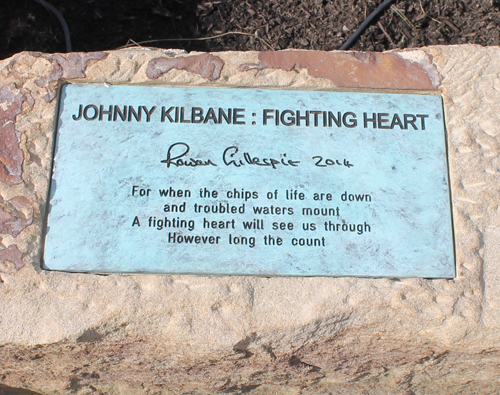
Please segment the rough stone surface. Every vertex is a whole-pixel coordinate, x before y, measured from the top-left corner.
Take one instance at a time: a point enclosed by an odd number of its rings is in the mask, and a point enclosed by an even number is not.
[[[51,102],[56,96],[56,91],[57,83],[62,80],[68,80],[78,78],[85,78],[85,70],[90,60],[101,60],[108,55],[104,53],[71,53],[65,57],[57,54],[46,57],[46,59],[52,62],[53,66],[51,73],[47,77],[43,77],[35,80],[35,83],[40,87],[44,87],[47,91],[47,95],[43,96],[45,100]]]
[[[0,203],[0,233],[9,234],[15,237],[25,228],[32,223],[33,217],[33,211],[30,201],[26,198],[21,196],[17,196],[6,202],[6,208],[2,208]]]
[[[432,55],[422,52],[415,56],[410,55],[416,51],[411,51],[407,60],[404,52],[398,53],[345,52],[303,51],[259,52],[259,64],[243,64],[240,69],[244,71],[254,69],[277,68],[289,71],[299,68],[306,68],[310,76],[329,79],[338,87],[410,89],[417,90],[437,90],[442,79],[432,63]]]
[[[197,74],[209,80],[217,80],[220,76],[221,71],[224,63],[220,58],[207,53],[202,55],[198,55],[168,58],[166,57],[161,57],[150,60],[146,72],[147,78],[155,79],[173,69],[184,70]]]
[[[16,90],[15,85],[11,83],[0,88],[0,180],[8,184],[18,184],[22,182],[21,176],[22,172],[23,153],[19,146],[19,133],[15,127],[15,119],[21,112],[22,105],[25,100],[23,94]]]
[[[500,392],[500,209],[498,195],[500,187],[500,49],[496,47],[452,46],[378,54],[297,52],[192,54],[144,49],[88,54],[60,54],[20,53],[0,63],[0,384],[14,388],[27,388],[42,394],[211,394],[223,393],[274,394],[488,394]],[[50,272],[40,270],[42,218],[44,214],[50,168],[58,83],[65,81],[114,84],[200,85],[242,87],[275,87],[295,89],[378,88],[439,91],[443,97],[447,125],[456,245],[457,278],[453,280],[338,278],[284,278],[160,275],[103,275]],[[157,59],[176,60],[152,75],[149,66]],[[330,70],[352,70],[339,80]],[[219,59],[220,71],[215,71],[214,58]]]

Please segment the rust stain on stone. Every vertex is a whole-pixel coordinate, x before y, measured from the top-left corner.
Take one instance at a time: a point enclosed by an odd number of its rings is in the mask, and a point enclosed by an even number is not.
[[[245,64],[240,67],[241,72],[254,69],[277,68],[290,71],[296,68],[306,68],[309,74],[314,77],[330,79],[337,87],[364,88],[412,89],[419,90],[437,90],[442,79],[432,62],[432,55],[425,54],[424,59],[417,61],[410,60],[396,53],[356,52],[295,51],[280,51],[272,52],[259,52],[259,64]]]
[[[23,153],[19,145],[20,141],[19,135],[22,134],[15,129],[15,123],[16,117],[22,112],[22,104],[26,101],[26,97],[18,90],[15,88],[14,83],[0,87],[0,180],[10,185],[22,183],[22,165],[24,157]]]
[[[48,102],[52,101],[57,96],[56,88],[52,83],[61,79],[85,78],[86,76],[85,72],[88,62],[92,60],[101,60],[107,57],[107,53],[98,52],[86,53],[77,53],[73,52],[66,56],[59,55],[59,54],[47,56],[46,59],[54,63],[50,76],[37,79],[35,82],[39,87],[44,87],[47,91],[47,95],[43,98]]]
[[[27,198],[20,196],[16,196],[5,203],[0,205],[0,233],[12,235],[15,238],[23,230],[33,222],[33,208],[31,203]]]
[[[24,265],[22,261],[22,254],[19,250],[16,245],[10,245],[9,247],[4,249],[0,250],[0,261],[6,261],[10,262],[14,264],[17,271],[18,270],[25,266]]]
[[[198,74],[204,78],[212,81],[218,79],[225,62],[220,58],[210,54],[206,53],[201,55],[185,56],[173,58],[161,57],[152,59],[148,64],[146,72],[147,77],[151,79],[157,79],[162,75],[173,69],[184,70],[189,72]]]

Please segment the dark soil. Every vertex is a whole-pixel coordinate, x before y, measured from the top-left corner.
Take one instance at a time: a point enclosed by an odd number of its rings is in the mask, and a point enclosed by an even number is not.
[[[46,0],[61,12],[69,26],[74,51],[93,51],[114,49],[135,42],[158,40],[140,45],[167,48],[182,48],[186,50],[216,51],[229,50],[307,49],[336,50],[383,0],[232,0],[62,0]],[[474,43],[484,45],[500,45],[500,1],[482,0],[406,0],[393,3],[397,10],[389,8],[370,26],[351,48],[357,50],[372,51],[440,44]],[[3,0],[0,15],[0,59],[21,51],[66,52],[66,47],[62,27],[56,18],[43,6],[32,0]],[[185,40],[223,34],[229,32],[238,32],[247,34],[230,34],[207,40]]]

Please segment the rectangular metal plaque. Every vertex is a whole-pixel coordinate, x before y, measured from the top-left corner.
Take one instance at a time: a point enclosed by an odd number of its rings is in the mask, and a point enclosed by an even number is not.
[[[125,86],[65,85],[62,89],[44,246],[44,269],[80,272],[126,272],[309,276],[422,277],[451,278],[455,275],[453,235],[442,100],[436,95],[246,89]]]

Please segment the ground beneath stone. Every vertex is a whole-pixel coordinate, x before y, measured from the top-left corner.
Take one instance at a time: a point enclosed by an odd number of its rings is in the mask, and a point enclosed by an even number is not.
[[[69,26],[74,51],[112,50],[128,44],[201,51],[292,49],[334,50],[338,48],[382,1],[358,0],[223,0],[215,1],[193,0],[45,0],[61,12]],[[388,8],[364,33],[351,49],[365,51],[380,51],[397,48],[418,47],[428,45],[474,43],[484,45],[500,45],[500,1],[488,0],[435,0],[395,1],[393,8]],[[32,0],[3,1],[0,16],[0,59],[21,51],[66,52],[66,47],[63,31],[59,22],[44,6]],[[203,40],[199,39],[218,35],[224,36]]]

